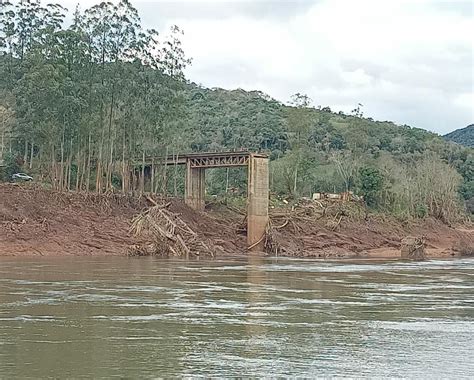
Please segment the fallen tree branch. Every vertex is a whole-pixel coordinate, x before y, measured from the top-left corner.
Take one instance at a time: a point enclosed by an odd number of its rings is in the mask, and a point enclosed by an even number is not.
[[[167,209],[170,203],[164,205],[160,205],[155,202],[154,206],[142,212],[133,219],[131,224],[130,231],[136,236],[141,236],[149,241],[144,245],[135,245],[130,248],[130,255],[158,255],[187,256],[185,257],[205,255],[214,256],[214,250],[201,238],[182,220],[178,214],[172,212]]]

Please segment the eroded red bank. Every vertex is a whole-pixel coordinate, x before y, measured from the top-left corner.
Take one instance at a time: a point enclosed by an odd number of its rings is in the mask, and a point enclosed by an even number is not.
[[[33,186],[2,184],[0,188],[0,255],[39,255],[43,256],[60,255],[127,255],[131,247],[147,243],[145,238],[137,238],[130,233],[130,220],[150,205],[146,199],[120,196],[102,196],[74,193],[60,193]],[[423,235],[426,239],[426,250],[428,257],[456,257],[473,252],[474,243],[474,231],[471,226],[451,227],[431,219],[403,224],[393,219],[374,216],[356,218],[352,217],[342,218],[336,227],[331,216],[319,217],[306,212],[292,214],[287,210],[271,210],[274,215],[290,214],[287,224],[274,225],[273,236],[279,255],[298,256],[321,258],[400,258],[400,243],[404,236],[411,235]],[[238,255],[247,255],[244,215],[221,205],[210,205],[204,213],[192,210],[178,200],[171,200],[168,208],[179,216],[197,234],[215,247],[215,256]]]

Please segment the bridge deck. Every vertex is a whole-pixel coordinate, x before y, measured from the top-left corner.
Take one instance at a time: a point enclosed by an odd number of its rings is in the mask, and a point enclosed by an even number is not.
[[[206,168],[229,167],[248,166],[250,156],[268,158],[268,154],[258,153],[253,153],[246,151],[241,151],[239,152],[215,152],[195,153],[191,153],[179,155],[170,155],[166,157],[146,157],[145,162],[148,167],[153,161],[157,164],[176,165],[184,165],[188,163],[193,168]]]

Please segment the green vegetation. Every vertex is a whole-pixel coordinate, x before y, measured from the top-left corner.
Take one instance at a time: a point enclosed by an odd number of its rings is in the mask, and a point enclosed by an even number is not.
[[[464,128],[460,129],[458,129],[450,133],[445,135],[444,138],[446,139],[468,147],[474,148],[474,124],[471,124]]]
[[[360,169],[358,174],[360,183],[359,189],[361,194],[363,195],[367,205],[372,206],[377,205],[379,202],[381,192],[383,189],[383,184],[384,178],[382,174],[379,169],[371,167],[366,167]]]
[[[472,203],[474,172],[474,150],[445,141],[437,135],[423,130],[364,118],[359,105],[350,115],[332,112],[328,107],[310,107],[311,99],[302,94],[293,95],[290,105],[285,105],[258,91],[207,89],[185,80],[183,70],[190,62],[181,48],[179,27],[174,27],[164,38],[155,31],[142,29],[137,12],[128,1],[123,0],[117,5],[102,3],[82,12],[76,11],[71,26],[64,26],[65,10],[57,5],[42,6],[26,1],[16,5],[2,4],[0,40],[0,124],[2,136],[2,155],[8,151],[23,163],[23,170],[41,174],[52,187],[62,190],[120,191],[127,192],[137,186],[139,190],[182,194],[182,167],[164,168],[157,159],[149,172],[141,163],[147,155],[156,157],[193,151],[213,151],[239,149],[269,152],[271,159],[271,188],[274,193],[286,197],[310,196],[314,192],[334,192],[351,191],[364,195],[369,207],[405,218],[431,216],[450,222],[462,217],[464,207],[461,197]],[[244,192],[246,179],[245,170],[216,170],[207,175],[209,193]]]
[[[11,181],[12,179],[12,175],[21,171],[21,167],[19,161],[18,163],[17,157],[11,153],[5,153],[3,160],[3,164],[1,168],[0,169],[0,180],[6,182]]]

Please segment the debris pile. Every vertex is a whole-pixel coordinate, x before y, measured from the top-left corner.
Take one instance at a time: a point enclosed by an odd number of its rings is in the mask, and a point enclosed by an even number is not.
[[[405,259],[416,260],[423,260],[426,258],[425,251],[425,239],[423,236],[419,237],[408,236],[401,241],[401,257]]]
[[[194,257],[207,256],[214,257],[215,248],[213,249],[212,244],[199,237],[197,233],[190,228],[180,217],[179,214],[168,210],[169,203],[162,205],[155,204],[153,207],[147,209],[132,219],[130,231],[136,237],[146,238],[147,244],[135,244],[130,247],[129,252],[129,256],[146,256],[153,255],[183,257]]]

